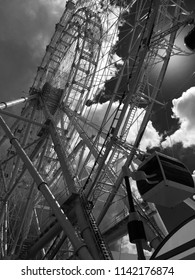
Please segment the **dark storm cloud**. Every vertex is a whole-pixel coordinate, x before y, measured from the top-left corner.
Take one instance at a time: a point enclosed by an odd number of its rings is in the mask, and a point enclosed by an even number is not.
[[[22,91],[28,92],[28,90],[31,85],[36,73],[37,66],[39,65],[45,49],[45,45],[48,44],[50,38],[54,30],[55,23],[59,20],[59,18],[63,11],[60,11],[61,6],[56,7],[54,3],[55,2],[59,4],[59,1],[27,0],[13,0],[5,1],[1,0],[0,3],[1,8],[0,11],[0,69],[0,75],[1,101],[5,101],[23,96]]]
[[[195,1],[193,0],[184,0],[185,6],[186,4],[186,9],[188,9],[190,11],[195,10]]]

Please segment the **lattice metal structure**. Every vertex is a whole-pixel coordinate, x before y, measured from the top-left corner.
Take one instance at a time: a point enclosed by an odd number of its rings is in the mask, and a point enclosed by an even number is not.
[[[0,104],[1,116],[0,123],[5,133],[0,142],[9,148],[1,160],[0,178],[1,182],[0,220],[1,242],[0,255],[2,259],[113,259],[110,245],[128,233],[126,226],[129,216],[127,194],[124,182],[122,166],[135,170],[141,156],[147,155],[139,147],[147,125],[154,104],[159,103],[158,96],[167,68],[171,56],[180,54],[185,55],[191,54],[176,45],[175,40],[178,31],[193,21],[182,0],[156,1],[130,0],[132,1],[99,1],[94,5],[93,1],[67,1],[65,10],[56,28],[39,67],[28,97],[13,102]],[[166,230],[154,205],[147,203],[134,194],[134,203],[140,218],[144,223],[147,239],[147,249],[155,249],[167,234]],[[125,35],[128,39],[127,55],[113,59],[114,50],[125,40],[119,36],[119,30],[124,23],[128,30]],[[137,119],[137,109],[144,106],[144,116],[135,138],[130,137],[133,126]],[[26,103],[19,116],[15,115],[5,110],[8,106],[14,106],[22,102]],[[114,75],[116,80],[113,92],[106,92],[105,83]],[[3,114],[15,119],[10,129],[4,120]],[[100,106],[98,97],[107,98],[108,102]],[[117,64],[118,70],[113,68]]]

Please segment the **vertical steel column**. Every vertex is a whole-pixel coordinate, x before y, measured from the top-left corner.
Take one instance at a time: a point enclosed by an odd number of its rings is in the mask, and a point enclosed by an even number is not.
[[[128,167],[131,163],[134,157],[135,153],[135,149],[139,147],[139,145],[144,133],[151,113],[153,107],[154,101],[156,98],[162,85],[171,55],[171,53],[174,43],[177,31],[176,29],[170,36],[168,44],[168,47],[166,51],[166,55],[163,60],[163,64],[157,81],[151,95],[151,99],[152,101],[147,110],[145,114],[141,125],[136,138],[133,145],[133,148],[125,163],[125,166]],[[119,175],[115,184],[115,186],[109,196],[98,218],[97,224],[101,223],[102,220],[110,205],[114,198],[116,193],[118,190],[123,179],[123,172],[121,171]],[[156,1],[155,5],[159,5],[158,1]],[[178,12],[176,15],[177,19],[179,17]],[[159,13],[157,9],[156,14]]]
[[[160,4],[160,0],[155,0],[157,1],[153,1],[153,7],[149,21],[147,25],[147,39],[144,48],[140,48],[139,58],[139,62],[135,73],[132,78],[129,82],[129,88],[131,88],[131,92],[129,92],[126,96],[124,100],[124,105],[120,111],[121,111],[115,127],[111,127],[113,128],[113,132],[110,139],[111,140],[106,143],[104,153],[99,162],[99,164],[94,178],[91,184],[88,185],[90,185],[89,190],[87,194],[88,196],[95,186],[98,180],[101,173],[106,160],[114,144],[119,131],[124,120],[125,115],[128,109],[129,104],[131,100],[131,98],[135,93],[139,82],[140,76],[140,72],[142,68],[145,58],[148,52],[148,47],[151,37],[151,35],[153,31],[155,20],[158,13],[158,11]],[[129,59],[130,57],[126,58]],[[121,78],[120,76],[119,79]]]
[[[78,221],[78,224],[80,228],[81,235],[85,241],[92,255],[96,260],[100,259],[100,258],[96,244],[92,235],[92,230],[90,227],[89,221],[87,221],[81,202],[82,201],[77,200],[76,203],[75,208]]]
[[[23,214],[21,218],[21,222],[16,236],[14,242],[14,244],[11,250],[11,254],[17,253],[16,252],[16,247],[18,244],[18,243],[23,226],[29,210],[31,207],[33,199],[33,193],[35,186],[34,180],[30,186],[30,190],[28,195],[26,204],[24,209],[25,209]],[[40,157],[40,161],[37,168],[39,172],[39,170],[41,166],[43,157],[47,146],[47,142],[49,141],[46,141],[45,146]],[[23,241],[24,237],[21,241],[20,247],[21,249],[22,244],[24,240]]]
[[[48,187],[47,183],[43,180],[41,176],[36,169],[33,164],[28,157],[25,152],[20,145],[18,141],[14,136],[7,125],[6,124],[2,117],[0,117],[0,124],[3,129],[10,140],[11,143],[15,148],[18,154],[24,162],[29,172],[36,183],[38,188],[45,198],[48,204],[51,208],[62,227],[64,231],[67,235],[71,242],[76,253],[78,253],[79,257],[82,259],[92,259],[92,257],[87,249],[85,244],[76,236],[75,231],[72,225],[60,207],[60,206],[51,192]]]
[[[52,120],[49,126],[49,128],[50,134],[54,144],[54,148],[57,154],[61,167],[65,181],[66,181],[67,187],[70,193],[76,192],[75,184],[71,173],[69,168],[68,163],[67,165],[68,160],[65,155],[64,150],[62,146],[61,141],[60,139],[57,131],[55,125]]]

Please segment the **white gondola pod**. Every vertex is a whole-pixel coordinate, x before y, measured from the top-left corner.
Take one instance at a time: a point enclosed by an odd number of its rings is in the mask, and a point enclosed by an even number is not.
[[[162,154],[161,153],[155,152],[150,156],[139,166],[138,171],[142,171],[146,174],[146,178],[149,176],[154,175],[150,179],[142,180],[137,180],[137,186],[142,198],[148,202],[152,202],[158,205],[161,205],[167,207],[173,207],[190,197],[195,193],[195,188],[194,181],[190,172],[185,165],[178,160]]]

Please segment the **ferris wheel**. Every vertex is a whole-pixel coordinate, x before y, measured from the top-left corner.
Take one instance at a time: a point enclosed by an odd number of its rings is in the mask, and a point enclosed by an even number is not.
[[[0,178],[2,187],[0,193],[1,197],[0,206],[1,242],[0,255],[2,259],[114,259],[111,248],[116,247],[116,242],[128,234],[127,225],[130,219],[141,221],[146,237],[145,242],[132,240],[137,245],[138,257],[143,256],[143,248],[150,251],[157,248],[168,233],[154,204],[143,199],[135,187],[136,171],[144,158],[149,156],[140,144],[144,136],[154,104],[164,105],[157,99],[171,57],[175,55],[191,55],[192,51],[183,49],[176,44],[178,30],[193,22],[193,17],[186,11],[184,0],[168,1],[151,1],[134,0],[130,1],[67,1],[65,10],[56,28],[39,67],[28,97],[8,103],[1,103],[1,113],[16,118],[9,129],[2,117],[0,123],[5,133],[0,142],[2,146],[7,148],[1,161]],[[3,109],[25,101],[25,105],[18,117]],[[132,196],[134,216],[130,217],[127,185],[129,181],[133,187]]]

